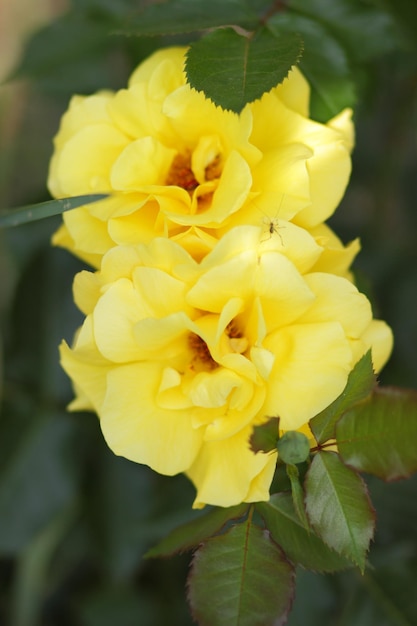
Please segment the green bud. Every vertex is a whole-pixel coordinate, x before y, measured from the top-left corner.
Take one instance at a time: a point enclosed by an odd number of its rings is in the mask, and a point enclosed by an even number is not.
[[[277,441],[277,448],[280,459],[287,464],[296,464],[304,462],[308,457],[310,453],[310,444],[308,439],[304,434],[297,431],[288,431]]]

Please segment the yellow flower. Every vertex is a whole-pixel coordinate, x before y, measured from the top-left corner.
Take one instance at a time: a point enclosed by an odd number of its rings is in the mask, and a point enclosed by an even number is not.
[[[324,125],[308,118],[309,88],[299,70],[293,69],[286,80],[257,101],[246,106],[240,115],[223,110],[187,85],[183,68],[185,48],[170,48],[158,51],[140,65],[131,76],[128,87],[117,92],[102,92],[88,97],[74,96],[63,118],[55,142],[55,150],[51,161],[48,185],[53,196],[62,197],[94,192],[112,192],[112,197],[102,202],[77,209],[64,215],[64,226],[55,234],[54,243],[68,248],[98,268],[104,253],[114,246],[147,243],[155,236],[167,236],[179,241],[197,260],[205,255],[226,230],[241,224],[264,225],[266,232],[274,230],[278,219],[293,222],[305,228],[313,228],[331,215],[343,195],[351,170],[350,153],[354,139],[349,109]]]
[[[306,230],[288,222],[285,229],[285,245],[278,236],[264,239],[262,227],[242,226],[230,229],[199,264],[183,247],[167,238],[155,238],[149,245],[116,246],[103,256],[100,272],[82,272],[75,277],[75,302],[86,316],[73,347],[61,344],[62,365],[73,381],[77,394],[71,408],[96,410],[104,435],[113,452],[146,465],[165,475],[186,472],[197,488],[196,507],[208,504],[224,506],[267,499],[276,461],[275,455],[251,453],[247,443],[254,426],[271,416],[279,416],[281,430],[304,429],[308,421],[341,394],[353,365],[369,348],[373,348],[375,369],[380,369],[391,351],[391,332],[383,322],[372,320],[370,303],[347,278],[313,270],[324,250]]]

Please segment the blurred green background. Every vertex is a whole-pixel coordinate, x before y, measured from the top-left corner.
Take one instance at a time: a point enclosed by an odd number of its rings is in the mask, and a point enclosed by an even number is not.
[[[81,319],[72,301],[72,276],[84,266],[67,252],[50,247],[50,237],[61,220],[53,218],[0,232],[1,407],[0,420],[0,626],[186,626],[191,623],[184,595],[189,556],[152,562],[141,559],[148,548],[179,523],[190,518],[194,491],[185,477],[166,478],[111,454],[103,441],[96,417],[90,414],[68,414],[64,409],[72,394],[69,382],[59,367],[57,347],[62,338],[70,340]],[[371,298],[377,316],[387,320],[396,334],[394,354],[380,377],[382,383],[417,388],[417,9],[414,0],[362,4],[380,7],[392,20],[397,38],[387,45],[385,53],[353,67],[357,80],[359,96],[355,117],[357,137],[351,182],[343,202],[330,223],[345,242],[360,236],[363,249],[354,265],[359,286]],[[45,184],[53,137],[71,94],[124,86],[133,67],[153,49],[182,39],[125,37],[115,27],[137,3],[132,0],[0,0],[0,78],[20,66],[19,78],[0,88],[0,209],[48,200]],[[385,485],[376,480],[368,480],[377,514],[377,536],[370,555],[370,566],[364,577],[353,571],[326,577],[300,570],[290,626],[413,626],[417,621],[417,476],[407,481]]]

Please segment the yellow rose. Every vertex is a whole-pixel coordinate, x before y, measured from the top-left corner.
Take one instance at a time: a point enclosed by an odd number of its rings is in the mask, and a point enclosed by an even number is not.
[[[308,118],[309,88],[299,70],[293,69],[286,80],[257,101],[246,106],[240,115],[223,110],[187,85],[183,68],[185,48],[170,48],[158,51],[140,65],[131,76],[128,87],[115,93],[103,92],[88,97],[74,96],[63,118],[55,142],[55,150],[51,161],[48,185],[53,196],[61,197],[94,192],[110,192],[114,195],[105,201],[77,209],[64,215],[64,225],[55,235],[54,244],[63,245],[98,268],[103,254],[115,245],[147,243],[155,236],[168,236],[179,241],[197,260],[207,253],[224,232],[239,224],[265,225],[272,233],[276,220],[291,221],[305,228],[313,228],[330,216],[342,197],[350,174],[353,132],[349,109],[324,125]]]
[[[195,506],[210,504],[222,506],[267,499],[276,461],[275,455],[250,452],[248,441],[254,425],[261,423],[269,416],[279,416],[281,430],[305,429],[308,420],[332,402],[343,390],[354,363],[372,346],[375,369],[380,369],[391,351],[392,335],[385,323],[373,320],[369,301],[344,277],[313,271],[324,250],[306,230],[288,222],[285,228],[285,246],[279,237],[264,238],[262,227],[244,226],[231,229],[199,264],[183,247],[167,238],[155,238],[149,245],[116,246],[103,256],[100,272],[82,272],[75,277],[75,301],[86,317],[72,348],[61,344],[62,365],[73,381],[77,396],[72,409],[94,409],[99,416],[104,435],[113,452],[144,464],[165,475],[186,472],[197,488]]]

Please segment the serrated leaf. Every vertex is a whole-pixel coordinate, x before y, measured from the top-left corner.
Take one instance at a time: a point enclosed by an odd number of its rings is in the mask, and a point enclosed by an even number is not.
[[[244,523],[234,526],[226,533],[208,540],[194,555],[188,581],[188,598],[194,617],[201,626],[278,626],[285,623],[294,593],[294,568],[288,561],[282,551],[271,538],[269,533],[253,524],[249,517]]]
[[[239,113],[246,104],[255,100],[284,80],[292,66],[298,63],[302,50],[302,42],[299,36],[293,33],[276,36],[266,28],[262,28],[252,35],[238,34],[233,28],[224,28],[209,33],[191,45],[187,55],[185,69],[191,86],[202,92],[218,106]]]
[[[279,417],[272,417],[266,422],[258,426],[255,426],[249,440],[249,444],[250,448],[254,453],[261,452],[267,453],[276,450],[277,443],[279,435]]]
[[[340,416],[354,405],[368,397],[372,392],[376,385],[376,378],[373,369],[371,355],[369,350],[357,363],[349,375],[345,389],[339,397],[325,409],[308,422],[316,440],[320,444],[335,437],[335,425]]]
[[[259,23],[259,15],[269,6],[270,2],[266,0],[226,0],[213,0],[209,3],[205,0],[171,0],[167,2],[152,3],[138,12],[129,16],[129,20],[123,28],[124,32],[131,34],[152,36],[164,34],[176,34],[202,30],[226,25],[237,24],[249,30],[256,28]]]
[[[242,504],[228,508],[215,508],[211,510],[206,514],[180,526],[172,531],[171,533],[145,554],[145,558],[166,557],[191,549],[218,532],[229,521],[240,517],[244,515],[248,508],[249,504]]]
[[[281,32],[296,32],[300,34],[304,43],[303,55],[300,61],[300,69],[309,83],[311,89],[310,110],[310,115],[318,121],[325,122],[346,107],[352,107],[356,101],[355,84],[352,77],[346,51],[323,24],[317,21],[292,12],[280,12],[273,16],[268,23],[269,28],[278,36]]]
[[[319,572],[329,572],[351,567],[352,563],[329,547],[311,530],[307,532],[295,510],[291,495],[286,493],[273,494],[268,502],[256,504],[256,509],[263,518],[272,537],[281,547],[294,564]]]
[[[345,465],[335,452],[321,451],[315,455],[305,478],[305,497],[306,511],[312,527],[328,546],[340,554],[350,559],[364,571],[367,551],[374,532],[375,520],[375,515],[370,501],[365,483],[357,473]]]
[[[75,208],[102,200],[109,196],[106,194],[90,194],[50,201],[42,203],[6,210],[0,212],[0,227],[11,227],[57,215]]]
[[[376,389],[370,398],[344,414],[336,426],[336,437],[340,454],[346,464],[360,471],[368,472],[388,481],[409,477],[413,473],[417,471],[417,391],[386,387]]]

